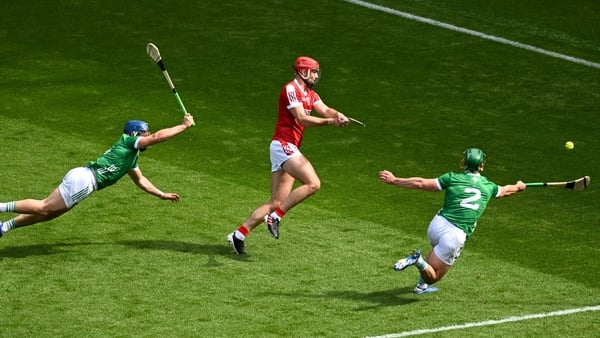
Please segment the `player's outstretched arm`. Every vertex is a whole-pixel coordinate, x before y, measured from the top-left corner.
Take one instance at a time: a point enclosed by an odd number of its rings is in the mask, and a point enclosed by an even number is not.
[[[391,172],[387,170],[381,170],[379,174],[380,181],[387,184],[395,185],[399,187],[407,188],[412,189],[419,189],[427,191],[440,191],[436,179],[418,177],[414,177],[404,178],[397,177]]]
[[[158,143],[163,142],[182,132],[194,124],[194,119],[192,115],[186,114],[183,119],[181,123],[177,125],[172,127],[159,130],[158,131],[147,136],[141,137],[138,142],[138,149],[142,149]]]
[[[523,181],[519,180],[516,184],[500,186],[500,192],[498,196],[499,197],[504,197],[512,195],[518,192],[523,191],[526,189],[526,185]]]
[[[146,192],[150,194],[158,197],[164,200],[171,200],[175,202],[179,201],[180,197],[177,193],[165,193],[156,187],[155,187],[153,183],[144,176],[139,168],[136,168],[129,171],[129,175],[133,182],[141,189]]]
[[[328,106],[322,101],[321,101],[314,105],[314,110],[319,114],[328,120],[328,125],[334,125],[340,127],[344,126],[351,122],[349,120],[342,112]]]

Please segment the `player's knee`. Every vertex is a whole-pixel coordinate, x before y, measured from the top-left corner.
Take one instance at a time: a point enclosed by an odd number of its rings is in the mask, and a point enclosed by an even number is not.
[[[439,269],[433,269],[434,273],[433,272],[430,276],[426,276],[429,278],[424,278],[425,282],[429,284],[432,284],[437,282],[442,279],[449,269],[449,268],[445,266]]]
[[[70,209],[65,207],[63,208],[58,207],[51,205],[53,204],[45,203],[43,205],[38,208],[38,210],[37,214],[42,217],[45,221],[51,220],[61,215]]]
[[[315,193],[319,190],[321,186],[321,182],[319,180],[315,180],[317,181],[309,182],[307,185],[309,192],[311,195]]]
[[[49,209],[46,206],[46,205],[37,201],[34,201],[34,203],[27,203],[27,208],[26,206],[27,211],[23,213],[29,214],[32,214],[46,217],[49,213]]]
[[[46,220],[50,220],[55,218],[61,214],[61,212],[53,210],[52,210],[45,208],[40,209],[40,210],[38,214],[44,218]]]

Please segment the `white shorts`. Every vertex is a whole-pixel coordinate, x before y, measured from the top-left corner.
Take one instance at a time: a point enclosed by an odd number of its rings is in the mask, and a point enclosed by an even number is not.
[[[444,263],[451,266],[460,255],[466,240],[466,235],[463,230],[455,226],[442,216],[436,215],[431,221],[428,228],[428,238],[436,256]]]
[[[294,157],[301,156],[302,154],[298,148],[294,145],[285,141],[273,140],[270,145],[270,158],[272,167],[270,171],[275,172],[279,171],[283,169],[283,164],[288,160]]]
[[[97,189],[95,176],[91,168],[83,167],[79,167],[70,170],[64,177],[62,182],[59,186],[59,190],[67,208],[71,208],[84,199]]]

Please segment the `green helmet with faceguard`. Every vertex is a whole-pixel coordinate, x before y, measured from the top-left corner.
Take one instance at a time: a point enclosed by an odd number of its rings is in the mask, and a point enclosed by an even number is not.
[[[474,171],[480,171],[482,170],[486,155],[481,149],[475,148],[469,148],[464,151],[462,165],[465,170]]]

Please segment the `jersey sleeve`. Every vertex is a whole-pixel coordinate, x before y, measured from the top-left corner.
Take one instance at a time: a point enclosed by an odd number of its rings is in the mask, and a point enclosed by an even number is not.
[[[126,140],[126,144],[129,145],[131,144],[132,148],[135,149],[139,149],[138,147],[138,143],[141,138],[140,136],[132,136],[134,137],[130,137]]]
[[[490,183],[493,185],[492,189],[492,193],[495,198],[498,198],[500,196],[501,192],[501,188],[496,184],[492,182]]]
[[[449,185],[451,181],[451,173],[445,173],[437,178],[437,183],[439,190],[441,190],[446,189]]]
[[[285,89],[286,108],[289,110],[297,106],[301,106],[302,102],[298,99],[298,96],[295,88],[292,84],[288,84],[289,85],[286,85],[284,91]]]
[[[138,150],[138,143],[141,138],[141,136],[137,135],[139,136],[129,136],[125,138],[125,142],[126,146],[132,148],[130,149]],[[138,163],[138,159],[137,156],[132,164],[132,169],[139,168]]]

